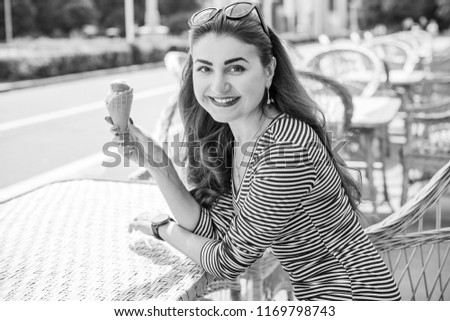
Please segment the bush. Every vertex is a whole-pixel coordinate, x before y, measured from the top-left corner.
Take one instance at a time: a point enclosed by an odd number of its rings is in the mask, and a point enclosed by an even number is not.
[[[57,40],[43,39],[33,41],[21,40],[16,41],[6,50],[0,50],[0,81],[14,81],[41,78],[102,69],[161,61],[167,49],[154,46],[148,42],[139,42],[131,46],[122,39],[109,39],[103,38],[90,40],[82,39],[61,39]]]
[[[152,62],[162,61],[166,52],[167,51],[152,45],[145,45],[142,43],[136,43],[131,46],[132,52],[133,62],[136,64],[140,64]]]

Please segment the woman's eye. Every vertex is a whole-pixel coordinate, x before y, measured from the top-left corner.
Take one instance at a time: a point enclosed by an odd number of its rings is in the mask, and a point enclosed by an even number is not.
[[[210,71],[211,69],[209,67],[205,66],[201,66],[197,68],[197,71],[200,72],[205,73]]]
[[[231,66],[228,70],[229,72],[234,73],[241,73],[245,71],[246,69],[244,67],[240,66],[236,65],[238,66]]]

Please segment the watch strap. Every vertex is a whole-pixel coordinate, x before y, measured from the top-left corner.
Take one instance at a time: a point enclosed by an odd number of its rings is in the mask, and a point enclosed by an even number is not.
[[[152,228],[153,236],[157,239],[161,241],[164,241],[164,239],[160,236],[159,231],[159,227],[163,226],[164,225],[174,221],[170,216],[166,221],[160,222],[162,223],[156,224],[152,223],[151,228]]]

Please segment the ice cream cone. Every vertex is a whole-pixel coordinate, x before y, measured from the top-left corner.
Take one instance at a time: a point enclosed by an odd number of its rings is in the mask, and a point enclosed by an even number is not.
[[[106,99],[107,108],[110,115],[112,119],[113,123],[119,127],[119,133],[123,133],[127,131],[133,97],[133,89],[127,85],[125,81],[116,81],[111,84],[111,88],[109,93]]]

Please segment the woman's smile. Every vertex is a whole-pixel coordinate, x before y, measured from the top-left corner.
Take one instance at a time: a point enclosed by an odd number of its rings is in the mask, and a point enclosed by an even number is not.
[[[216,97],[208,96],[208,97],[214,105],[218,106],[219,107],[229,107],[235,105],[240,99],[240,97]]]

